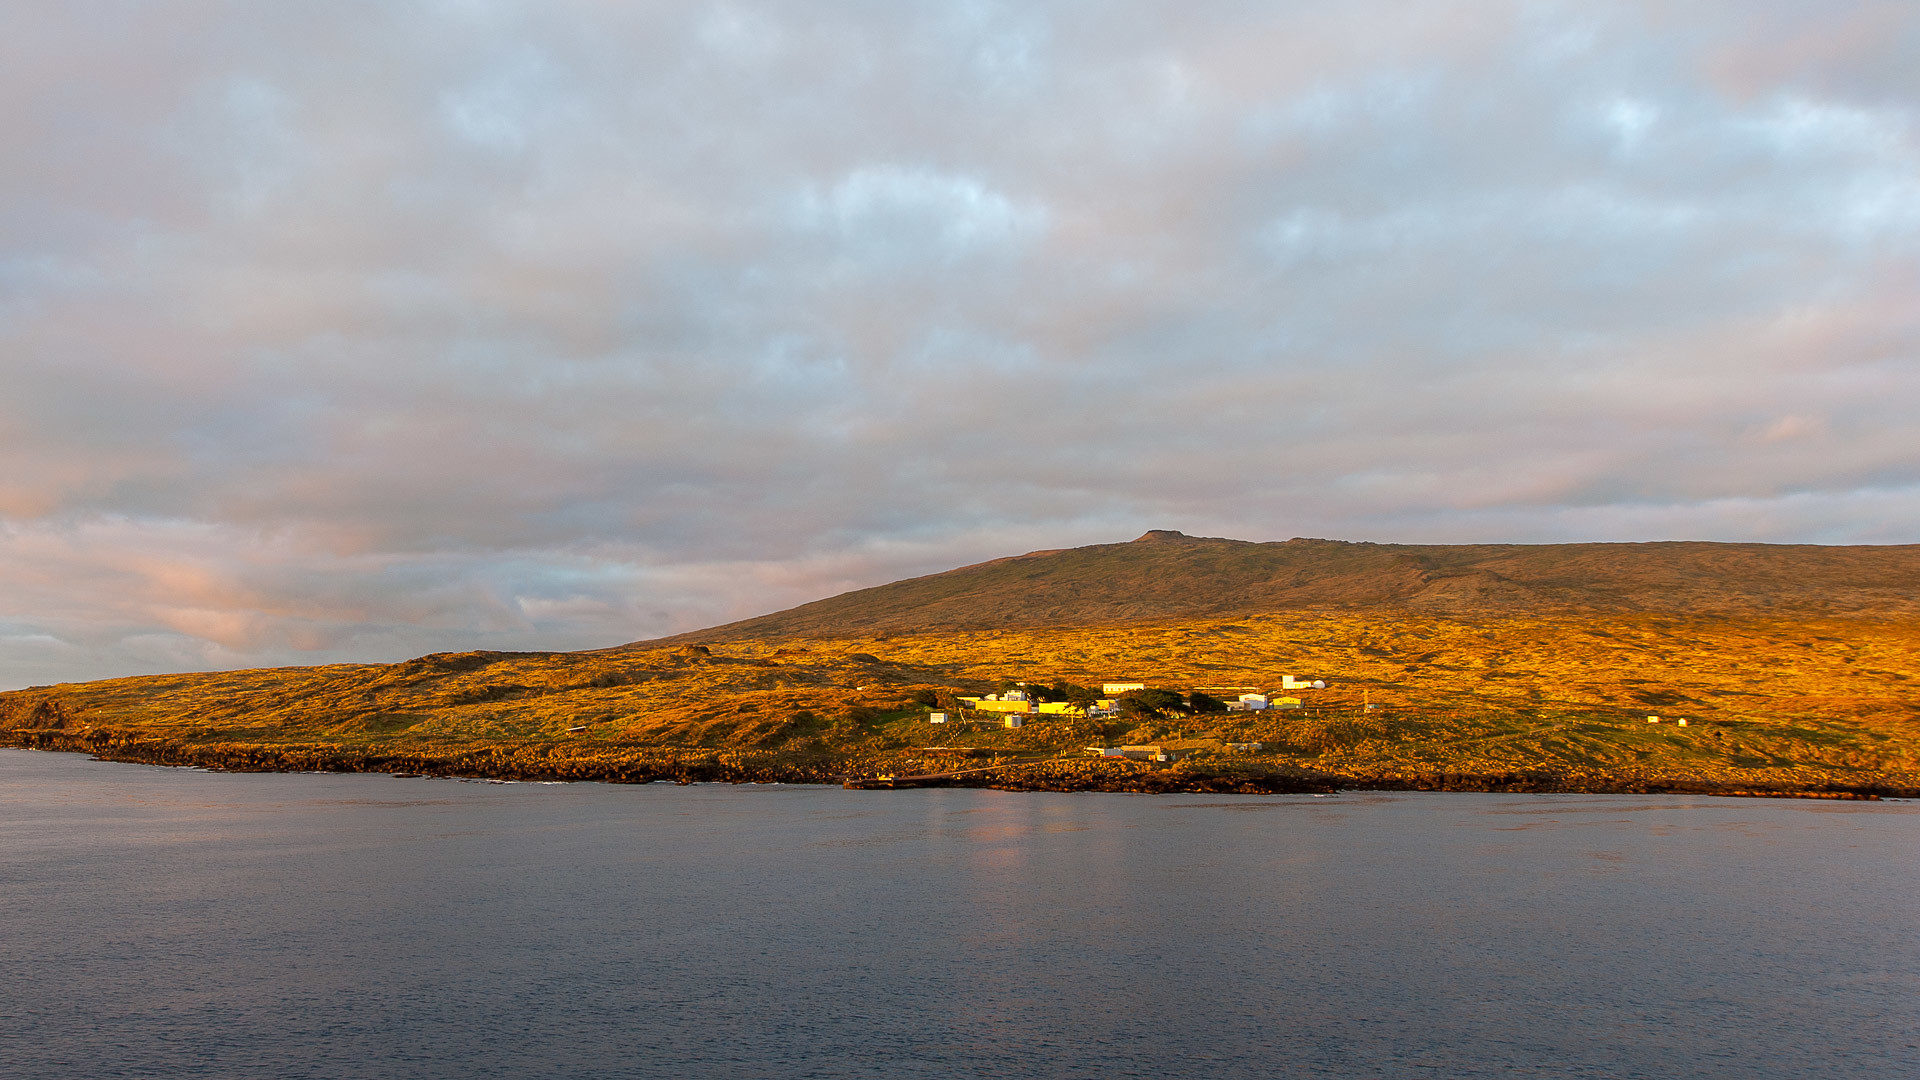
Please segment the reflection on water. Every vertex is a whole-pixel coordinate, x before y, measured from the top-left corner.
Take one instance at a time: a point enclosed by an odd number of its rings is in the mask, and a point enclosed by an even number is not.
[[[0,750],[0,1074],[7,1077],[946,1076],[1911,1077],[1920,1058],[1920,914],[1910,896],[1920,849],[1920,806],[1676,798],[1378,794],[1237,799],[751,786],[488,785],[378,776],[232,775],[93,763],[75,756]]]

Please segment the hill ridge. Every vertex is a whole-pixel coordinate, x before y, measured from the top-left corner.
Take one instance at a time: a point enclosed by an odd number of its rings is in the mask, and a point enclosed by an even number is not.
[[[1580,613],[1702,615],[1805,614],[1910,618],[1920,613],[1920,545],[1831,545],[1693,541],[1416,545],[1306,538],[1260,542],[1151,529],[1134,541],[1028,552],[848,592],[753,618],[616,648],[652,647],[675,642],[902,631],[1122,624],[1192,617],[1236,617],[1301,610],[1403,610],[1433,614]]]

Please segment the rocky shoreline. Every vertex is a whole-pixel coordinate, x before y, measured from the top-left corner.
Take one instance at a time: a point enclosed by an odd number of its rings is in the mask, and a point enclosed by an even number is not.
[[[99,760],[241,772],[343,772],[516,781],[839,784],[894,768],[895,762],[856,755],[803,757],[706,748],[630,748],[618,756],[574,757],[503,754],[498,746],[411,751],[333,744],[204,744],[118,732],[39,730],[0,731],[0,746],[87,754]],[[1375,791],[1676,795],[1863,800],[1920,798],[1920,787],[1892,784],[1728,782],[1690,778],[1613,777],[1545,772],[1471,773],[1458,772],[1342,773],[1250,764],[1216,770],[1070,759],[1050,761],[1007,761],[1004,768],[988,768],[958,776],[903,777],[903,783],[860,784],[864,787],[968,787],[1017,791],[1233,794],[1264,795]]]

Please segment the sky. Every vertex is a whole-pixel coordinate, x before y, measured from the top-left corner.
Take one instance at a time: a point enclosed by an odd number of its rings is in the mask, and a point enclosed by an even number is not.
[[[1151,527],[1263,541],[1305,536],[1407,543],[1698,540],[1841,543],[1920,543],[1920,10],[1908,0],[1665,2],[747,2],[31,0],[9,5],[0,57],[0,688],[163,671],[402,658],[445,649],[580,649],[681,632],[857,588],[1027,550],[1127,540]]]

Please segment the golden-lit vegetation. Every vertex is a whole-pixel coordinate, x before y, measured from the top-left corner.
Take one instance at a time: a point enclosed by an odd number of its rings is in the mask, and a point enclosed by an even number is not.
[[[1678,615],[1450,616],[1377,611],[1267,615],[1100,628],[969,630],[761,640],[567,654],[448,653],[391,665],[347,665],[121,679],[0,694],[0,741],[122,758],[243,768],[339,768],[517,777],[824,780],[883,772],[933,773],[1006,761],[1021,767],[972,774],[958,782],[1065,788],[1273,790],[1339,783],[1391,786],[1581,790],[1913,791],[1920,788],[1920,640],[1909,619],[1694,617]],[[1276,689],[1283,673],[1329,680],[1295,712],[1033,721],[1020,729],[928,725],[915,694],[989,691],[1005,680],[1091,684],[1124,677],[1163,687]],[[1189,755],[1176,765],[1042,759],[1105,742],[1157,742]],[[1262,750],[1236,753],[1227,744],[1255,742]]]

